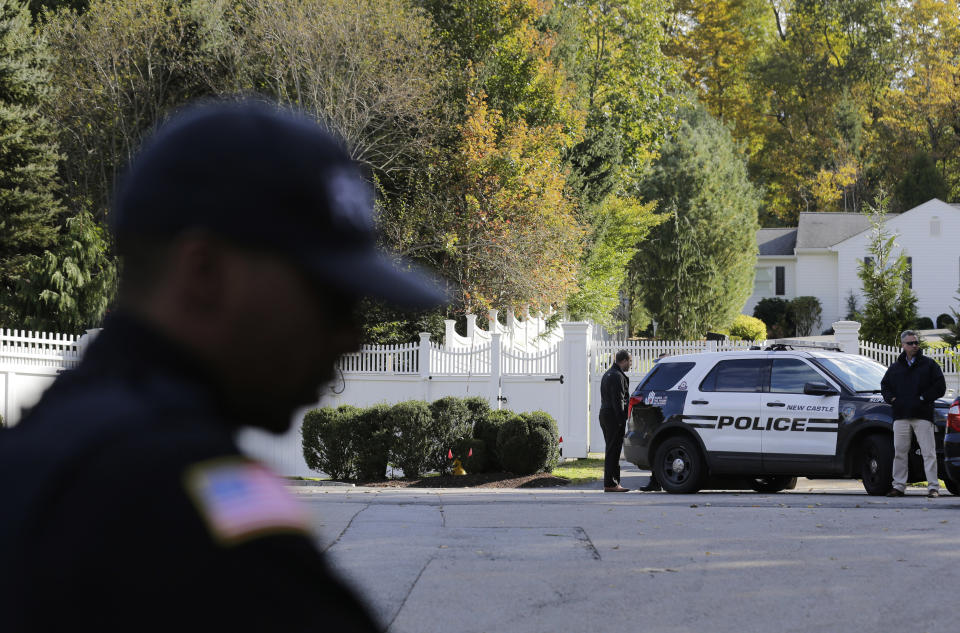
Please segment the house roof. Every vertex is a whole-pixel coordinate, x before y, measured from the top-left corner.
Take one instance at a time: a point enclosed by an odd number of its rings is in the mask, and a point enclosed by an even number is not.
[[[767,228],[758,230],[757,237],[758,255],[763,256],[793,255],[797,239],[798,228]]]
[[[870,226],[869,216],[861,213],[839,213],[827,212],[823,213],[801,212],[799,220],[796,248],[827,248],[867,230]]]

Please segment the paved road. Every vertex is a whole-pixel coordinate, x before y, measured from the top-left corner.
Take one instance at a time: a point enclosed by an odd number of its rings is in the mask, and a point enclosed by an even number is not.
[[[295,488],[316,518],[319,541],[335,565],[365,596],[390,633],[464,632],[633,631],[695,632],[846,631],[937,632],[957,630],[958,613],[953,599],[960,546],[960,498],[947,495],[931,501],[915,488],[903,499],[869,498],[855,482],[802,480],[794,492],[775,494],[725,492],[686,496],[651,493],[604,494],[596,485],[572,489],[497,490],[324,488]],[[626,472],[624,485],[641,484],[646,478],[635,470]]]

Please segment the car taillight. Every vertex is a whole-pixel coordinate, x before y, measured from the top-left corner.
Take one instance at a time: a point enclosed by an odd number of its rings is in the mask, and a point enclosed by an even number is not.
[[[952,404],[948,412],[947,419],[947,432],[952,433],[960,433],[960,399],[956,399]]]
[[[628,408],[628,413],[627,418],[630,419],[632,412],[632,408],[636,405],[643,403],[643,396],[632,396],[629,401]]]

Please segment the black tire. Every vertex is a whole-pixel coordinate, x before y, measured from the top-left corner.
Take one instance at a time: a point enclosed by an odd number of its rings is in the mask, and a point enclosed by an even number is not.
[[[750,487],[757,492],[768,493],[776,493],[788,489],[793,489],[796,487],[797,477],[782,476],[768,476],[754,479]]]
[[[953,480],[946,478],[944,480],[945,486],[950,493],[955,496],[960,496],[960,484]]]
[[[869,435],[861,445],[861,477],[864,488],[869,495],[877,496],[886,494],[892,487],[892,465],[894,454],[892,437],[882,435]]]
[[[677,494],[687,494],[699,491],[706,472],[705,464],[699,448],[694,441],[686,437],[676,436],[667,439],[657,448],[654,461],[655,474],[659,483],[665,492]]]

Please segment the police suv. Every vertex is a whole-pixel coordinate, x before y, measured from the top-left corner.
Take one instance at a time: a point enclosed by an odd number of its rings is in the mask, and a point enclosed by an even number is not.
[[[794,487],[798,476],[822,478],[860,478],[868,494],[882,495],[891,489],[893,450],[891,407],[880,396],[880,382],[887,368],[868,358],[834,351],[777,345],[761,350],[703,353],[668,357],[659,361],[633,392],[624,445],[625,458],[641,468],[653,471],[664,490],[674,493],[692,493],[704,488],[750,487],[760,492],[775,492]],[[945,477],[942,448],[948,400],[936,402],[935,428],[940,476],[952,494],[960,492],[957,483]],[[926,480],[915,438],[909,461],[911,482]]]

